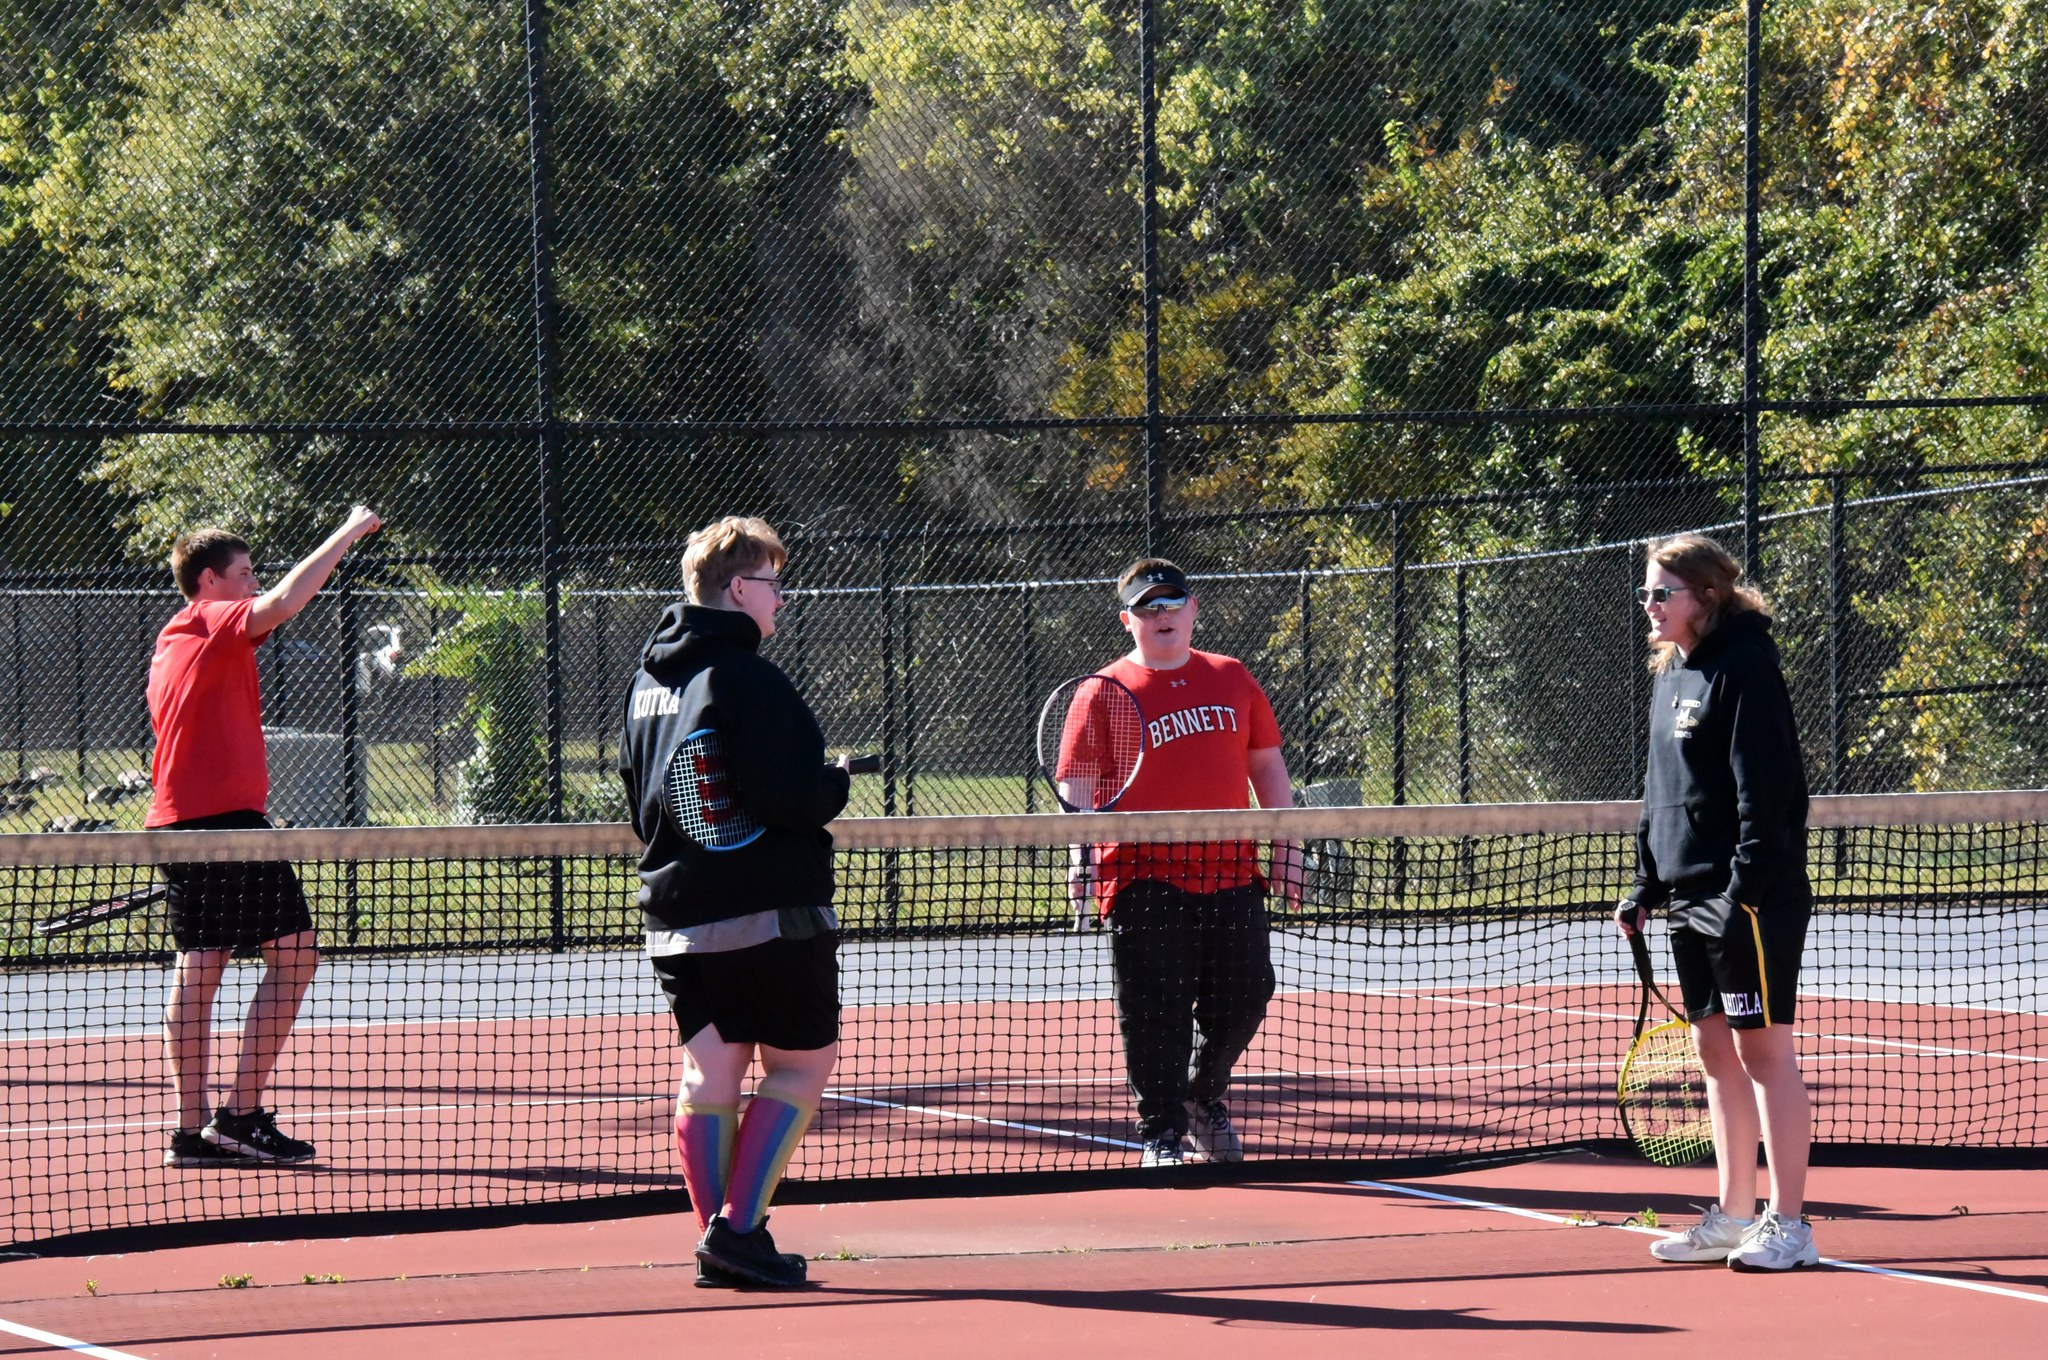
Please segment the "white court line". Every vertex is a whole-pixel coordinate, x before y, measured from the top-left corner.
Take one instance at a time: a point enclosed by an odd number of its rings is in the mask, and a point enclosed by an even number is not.
[[[1345,1183],[1351,1186],[1374,1189],[1431,1201],[1511,1215],[1564,1226],[1594,1226],[1662,1238],[1673,1238],[1681,1235],[1638,1225],[1597,1223],[1590,1225],[1560,1216],[1503,1204],[1372,1180],[1356,1180]],[[2048,1303],[2048,1294],[2024,1292],[2010,1288],[1822,1257],[1820,1264],[1834,1268],[1903,1280],[1960,1289],[2036,1303]]]
[[[0,1332],[11,1334],[42,1345],[104,1360],[142,1360],[132,1354],[88,1343],[0,1318]]]
[[[835,1098],[854,1104],[919,1114],[945,1121],[968,1123],[982,1126],[1029,1132],[1049,1137],[1131,1150],[1136,1150],[1140,1144],[1128,1140],[1083,1133],[1078,1131],[968,1114],[951,1110],[850,1096],[839,1096]]]

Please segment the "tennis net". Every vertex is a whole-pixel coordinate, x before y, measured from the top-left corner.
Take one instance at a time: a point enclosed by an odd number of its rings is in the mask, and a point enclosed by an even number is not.
[[[0,836],[6,1196],[0,1234],[15,1247],[254,1218],[486,1210],[681,1194],[670,1128],[678,1045],[642,951],[631,833],[611,825]],[[1300,846],[1301,908],[1271,904],[1277,992],[1228,1096],[1248,1161],[1199,1173],[1280,1176],[1436,1164],[1618,1142],[1614,1079],[1635,1020],[1634,974],[1607,914],[1631,877],[1634,803],[1293,809],[1273,812],[845,820],[837,825],[843,1016],[842,1058],[818,1121],[792,1163],[789,1194],[817,1198],[1141,1176],[1105,933],[1077,929],[1066,886],[1072,841],[1195,847],[1227,840]],[[1802,977],[1798,1031],[1822,1143],[1958,1149],[2048,1147],[2048,993],[2042,978],[2046,793],[1817,798],[1808,853],[1819,901]],[[325,955],[268,1097],[286,1130],[319,1145],[319,1158],[297,1167],[177,1169],[161,1164],[174,1113],[160,1039],[172,960],[156,864],[288,860],[304,881]],[[225,1085],[258,967],[231,966],[215,1006],[214,1085]],[[53,935],[40,925],[133,894],[136,908]]]

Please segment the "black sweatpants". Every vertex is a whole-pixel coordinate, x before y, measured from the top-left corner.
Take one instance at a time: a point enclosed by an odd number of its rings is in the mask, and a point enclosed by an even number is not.
[[[1139,1137],[1147,1142],[1169,1134],[1186,1134],[1188,1120],[1183,1102],[1219,1100],[1228,1088],[1233,1067],[1255,1037],[1275,988],[1262,892],[1256,884],[1208,894],[1190,892],[1148,879],[1118,889],[1108,915],[1118,1010],[1130,1084],[1137,1103]]]

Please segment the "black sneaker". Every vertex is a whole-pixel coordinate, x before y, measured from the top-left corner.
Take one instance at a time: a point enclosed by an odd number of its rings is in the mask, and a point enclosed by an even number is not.
[[[194,1167],[251,1165],[254,1160],[233,1150],[217,1146],[206,1140],[198,1130],[175,1130],[171,1133],[163,1165],[184,1168]]]
[[[697,1264],[695,1283],[696,1288],[746,1289],[759,1287],[754,1282],[701,1258]],[[778,1253],[787,1269],[795,1273],[799,1279],[807,1281],[807,1265],[804,1257],[794,1253]]]
[[[695,1252],[700,1262],[743,1282],[777,1288],[796,1288],[807,1283],[807,1269],[802,1258],[778,1252],[765,1220],[750,1233],[740,1233],[721,1215],[713,1218]]]
[[[237,1153],[251,1160],[268,1163],[291,1163],[305,1161],[314,1156],[316,1149],[312,1144],[289,1137],[277,1129],[273,1115],[261,1107],[238,1115],[224,1108],[217,1110],[213,1120],[201,1133],[202,1139],[218,1148]]]

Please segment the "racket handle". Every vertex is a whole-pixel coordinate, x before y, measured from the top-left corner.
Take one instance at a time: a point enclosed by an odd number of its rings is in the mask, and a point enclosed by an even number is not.
[[[880,754],[863,754],[848,757],[846,768],[850,774],[876,774],[882,771],[882,758]]]

